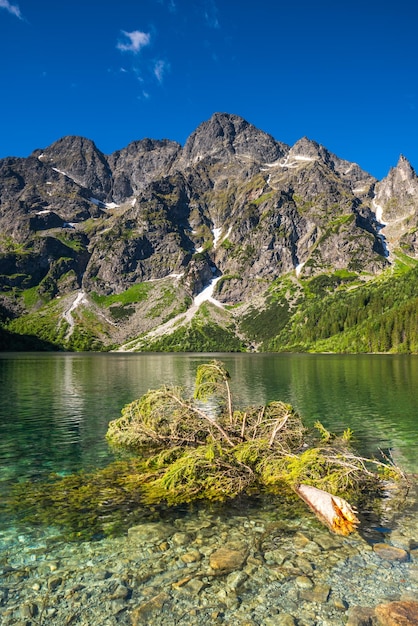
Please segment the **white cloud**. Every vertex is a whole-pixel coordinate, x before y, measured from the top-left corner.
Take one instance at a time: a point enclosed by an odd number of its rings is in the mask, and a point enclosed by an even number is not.
[[[218,19],[218,9],[214,0],[204,0],[203,13],[205,20],[209,27],[217,29],[221,27]]]
[[[145,82],[143,77],[142,76],[141,71],[142,71],[139,67],[135,67],[135,65],[132,69],[133,73],[134,73],[136,78],[140,83],[144,83]]]
[[[167,2],[164,1],[166,0],[157,0],[158,3],[164,6],[167,5],[168,9],[171,13],[175,13],[177,9],[176,3],[175,0],[167,0]]]
[[[164,75],[169,68],[169,65],[165,62],[166,61],[160,60],[155,63],[154,68],[154,74],[157,79],[159,83],[162,83]]]
[[[122,51],[127,51],[137,53],[145,46],[149,45],[151,37],[149,33],[138,31],[126,32],[128,31],[122,31],[123,35],[128,39],[128,43],[121,42],[117,44],[117,48]],[[0,0],[1,2],[6,0]]]
[[[0,8],[4,8],[5,9],[10,13],[14,15],[20,19],[23,19],[20,9],[18,5],[14,5],[9,2],[9,0],[0,0]]]

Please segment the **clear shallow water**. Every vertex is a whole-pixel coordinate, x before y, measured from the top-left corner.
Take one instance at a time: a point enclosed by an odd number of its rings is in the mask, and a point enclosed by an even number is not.
[[[13,520],[0,520],[0,615],[12,626],[34,613],[37,622],[62,626],[75,614],[74,623],[131,624],[130,612],[147,606],[146,599],[163,591],[166,605],[154,611],[150,624],[179,624],[183,615],[190,616],[189,624],[206,624],[218,613],[229,625],[277,623],[277,615],[289,613],[302,623],[312,626],[339,626],[345,623],[349,606],[373,606],[389,599],[418,597],[418,550],[411,550],[408,562],[388,563],[377,557],[360,533],[325,548],[330,536],[310,514],[288,519],[276,502],[259,501],[246,508],[235,504],[224,512],[188,511],[170,521],[169,528],[179,532],[162,544],[160,539],[147,543],[143,537],[134,547],[130,536],[75,545],[54,538],[55,529],[13,528]],[[122,406],[161,384],[182,384],[191,392],[197,365],[215,357],[223,360],[230,372],[235,400],[239,405],[260,404],[279,399],[292,403],[309,425],[319,418],[328,429],[340,432],[348,426],[355,431],[365,452],[372,454],[378,447],[391,448],[395,458],[408,472],[418,472],[418,401],[416,391],[418,379],[418,358],[409,356],[265,355],[48,354],[0,354],[0,497],[17,481],[44,478],[52,471],[63,474],[104,465],[113,458],[105,440],[108,421],[119,416]],[[232,541],[250,551],[251,562],[231,574],[231,578],[203,578],[212,551]],[[418,545],[416,490],[387,540],[397,539],[398,545]],[[171,588],[171,582],[189,579],[183,596]],[[263,552],[265,561],[258,559],[260,541],[256,537],[264,537]],[[276,537],[270,529],[282,527],[284,518],[286,529]],[[237,593],[234,586],[240,576],[245,581]],[[283,550],[286,561],[281,569],[274,560],[281,562]],[[127,596],[115,600],[115,589]],[[318,602],[324,587],[328,595]],[[142,583],[136,572],[145,571]],[[168,524],[157,520],[163,530]]]

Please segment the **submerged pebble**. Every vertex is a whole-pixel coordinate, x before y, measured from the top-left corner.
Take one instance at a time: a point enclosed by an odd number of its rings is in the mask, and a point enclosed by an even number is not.
[[[415,511],[397,519],[392,534],[387,532],[371,545],[359,531],[343,539],[325,531],[313,516],[283,518],[271,502],[261,507],[247,506],[240,510],[214,514],[202,508],[172,518],[135,525],[121,537],[67,544],[57,538],[56,530],[2,533],[0,564],[0,621],[3,626],[67,625],[136,626],[147,624],[158,626],[222,624],[230,626],[356,626],[376,620],[378,615],[387,621],[400,614],[403,619],[416,619],[418,608],[415,601],[418,596],[418,521]],[[406,621],[405,626],[418,622]]]

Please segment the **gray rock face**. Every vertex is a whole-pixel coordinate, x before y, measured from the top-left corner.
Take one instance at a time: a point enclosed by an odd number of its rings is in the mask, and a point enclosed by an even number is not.
[[[386,205],[391,203],[392,207],[387,207],[389,217],[397,217],[398,215],[394,210],[395,200],[404,204],[415,201],[417,196],[418,186],[418,180],[414,170],[409,162],[402,154],[397,165],[389,171],[389,175],[376,185],[376,201],[380,204]]]
[[[396,167],[390,169],[388,176],[376,184],[375,189],[374,207],[384,227],[382,231],[391,249],[400,248],[408,254],[418,258],[418,178],[410,163],[405,157],[401,156]]]
[[[145,139],[141,141],[133,142],[123,149],[114,153],[108,157],[108,162],[112,175],[112,199],[116,202],[121,202],[143,190],[148,184],[157,178],[167,175],[181,150],[181,146],[175,142],[166,140],[160,141]]]
[[[59,140],[39,154],[37,154],[38,159],[49,168],[54,168],[60,172],[67,176],[81,186],[91,191],[91,194],[101,200],[108,199],[112,186],[112,173],[106,159],[91,140],[76,136],[68,136]]]
[[[222,276],[216,296],[223,303],[234,304],[250,300],[276,278],[293,271],[306,277],[339,269],[378,273],[388,264],[378,216],[387,221],[401,222],[409,228],[393,228],[390,243],[418,254],[417,220],[418,180],[412,168],[404,157],[382,182],[378,182],[356,164],[341,159],[311,139],[303,138],[290,148],[236,115],[216,113],[193,132],[183,148],[174,141],[142,139],[106,157],[90,140],[80,137],[65,137],[25,159],[11,158],[0,160],[0,271],[4,306],[22,310],[22,291],[36,286],[45,299],[68,294],[79,288],[103,296],[118,294],[141,282],[161,280],[174,274],[183,293],[192,299],[216,277]],[[154,311],[145,324],[149,328]]]
[[[226,163],[236,157],[245,157],[261,162],[272,162],[283,156],[287,152],[288,148],[285,144],[277,142],[273,137],[257,129],[239,116],[226,114],[216,113],[207,122],[203,122],[191,135],[186,142],[179,162],[186,167],[195,164],[204,159],[212,159]]]

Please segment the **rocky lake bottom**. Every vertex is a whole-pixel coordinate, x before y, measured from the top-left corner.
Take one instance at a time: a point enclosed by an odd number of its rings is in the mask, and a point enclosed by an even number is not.
[[[161,518],[145,522],[129,528],[123,536],[83,542],[62,541],[56,529],[9,528],[0,534],[0,616],[2,626],[93,626],[182,625],[227,624],[231,626],[348,626],[418,624],[418,491],[415,486],[408,498],[407,506],[388,527],[364,528],[346,538],[332,535],[310,513],[290,515],[270,498],[268,502],[226,506],[211,509],[199,507],[193,511],[170,513]],[[404,621],[395,621],[400,610]]]

